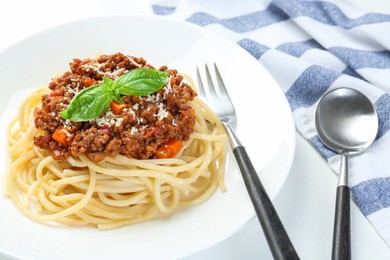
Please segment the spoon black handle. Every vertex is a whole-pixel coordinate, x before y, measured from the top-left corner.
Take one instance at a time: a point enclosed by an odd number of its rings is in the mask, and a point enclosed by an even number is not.
[[[351,259],[350,229],[350,187],[343,185],[337,187],[335,215],[333,237],[332,260],[347,260]]]
[[[258,176],[244,147],[242,146],[238,146],[233,149],[234,155],[238,164],[250,197],[260,223],[263,229],[266,238],[274,258],[280,260],[285,259],[294,260],[299,258],[279,217],[271,201]]]

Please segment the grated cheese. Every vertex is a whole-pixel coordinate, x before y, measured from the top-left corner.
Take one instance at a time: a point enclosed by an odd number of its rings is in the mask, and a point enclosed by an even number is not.
[[[157,116],[158,120],[162,120],[167,117],[168,117],[168,111],[164,108],[164,104],[163,103],[159,103],[158,106],[159,110],[156,116]]]
[[[129,108],[128,111],[129,114],[133,116],[133,118],[136,118],[136,115],[133,109]]]
[[[152,103],[156,103],[156,95],[152,94],[148,94],[147,97],[146,101],[148,101]]]
[[[145,120],[141,117],[136,118],[137,120],[137,124],[143,124],[141,123]]]
[[[127,54],[126,56],[127,58],[132,64],[138,66],[136,67],[141,67],[142,65],[138,63],[133,59],[129,56]]]
[[[100,68],[100,64],[96,62],[89,64],[85,64],[81,65],[82,68],[86,68],[88,73],[89,69],[91,69],[95,71],[100,74],[105,74],[105,72],[101,71]]]
[[[80,66],[87,69],[91,69],[95,71],[100,74],[113,79],[118,77],[120,75],[124,74],[127,70],[124,68],[117,69],[112,72],[105,72],[101,70],[100,69],[101,64],[97,62],[94,62],[90,64],[84,64]]]
[[[74,93],[75,93],[74,89],[72,88],[68,85],[66,87],[68,92],[73,94]]]
[[[119,127],[123,122],[124,118],[116,118],[115,122],[115,126]]]
[[[133,126],[131,129],[131,132],[130,132],[133,136],[137,131],[138,133],[138,128],[137,128]]]
[[[124,118],[118,118],[111,112],[113,111],[107,111],[104,115],[94,120],[98,126],[104,126],[102,125],[112,126],[114,125],[118,127],[119,126],[123,123]]]
[[[66,119],[63,124],[65,127],[70,128],[72,127],[72,124],[70,120],[68,119]]]
[[[165,89],[165,91],[169,93],[170,92],[172,92],[172,87],[170,81],[171,83],[171,77],[173,76],[170,76],[167,83],[163,88]]]

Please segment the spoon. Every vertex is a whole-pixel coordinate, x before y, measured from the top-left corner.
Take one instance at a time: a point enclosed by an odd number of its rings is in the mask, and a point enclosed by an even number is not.
[[[348,159],[349,155],[361,152],[372,144],[376,137],[378,129],[378,116],[372,104],[367,97],[360,92],[350,88],[339,88],[328,92],[318,102],[315,113],[315,123],[319,137],[322,143],[330,149],[337,153],[341,154],[341,159],[337,190],[333,236],[332,259],[351,259],[350,234],[350,189],[348,185]]]

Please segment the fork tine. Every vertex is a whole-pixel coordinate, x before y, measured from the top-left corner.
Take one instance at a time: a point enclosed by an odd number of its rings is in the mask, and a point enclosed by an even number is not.
[[[203,83],[201,79],[200,73],[199,71],[199,67],[197,67],[197,74],[198,88],[199,96],[203,97],[207,97],[205,95],[205,91]]]
[[[209,91],[212,99],[213,98],[214,98],[218,99],[217,93],[216,93],[214,84],[213,83],[210,73],[209,68],[208,69],[207,63],[205,66],[207,81],[209,87]]]
[[[225,97],[230,102],[233,113],[235,113],[235,109],[232,101],[231,100],[230,96],[227,90],[224,82],[217,66],[215,62],[214,65],[216,77],[219,87],[220,92],[222,97]]]
[[[215,72],[218,84],[219,84],[220,91],[222,96],[226,96],[230,101],[230,98],[225,85],[218,68],[215,62],[214,64]]]

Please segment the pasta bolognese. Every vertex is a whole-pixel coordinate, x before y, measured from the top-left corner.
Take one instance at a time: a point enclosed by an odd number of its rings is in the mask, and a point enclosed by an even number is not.
[[[48,223],[53,221],[71,226],[90,225],[106,230],[170,215],[181,207],[196,205],[208,199],[219,188],[224,191],[225,143],[226,137],[223,127],[214,113],[197,96],[192,83],[176,71],[163,66],[157,70],[144,59],[117,53],[110,55],[102,55],[94,59],[74,59],[70,64],[70,70],[52,79],[48,86],[37,90],[21,104],[18,115],[10,124],[7,130],[8,150],[10,161],[5,174],[5,193],[22,213],[35,221]]]

